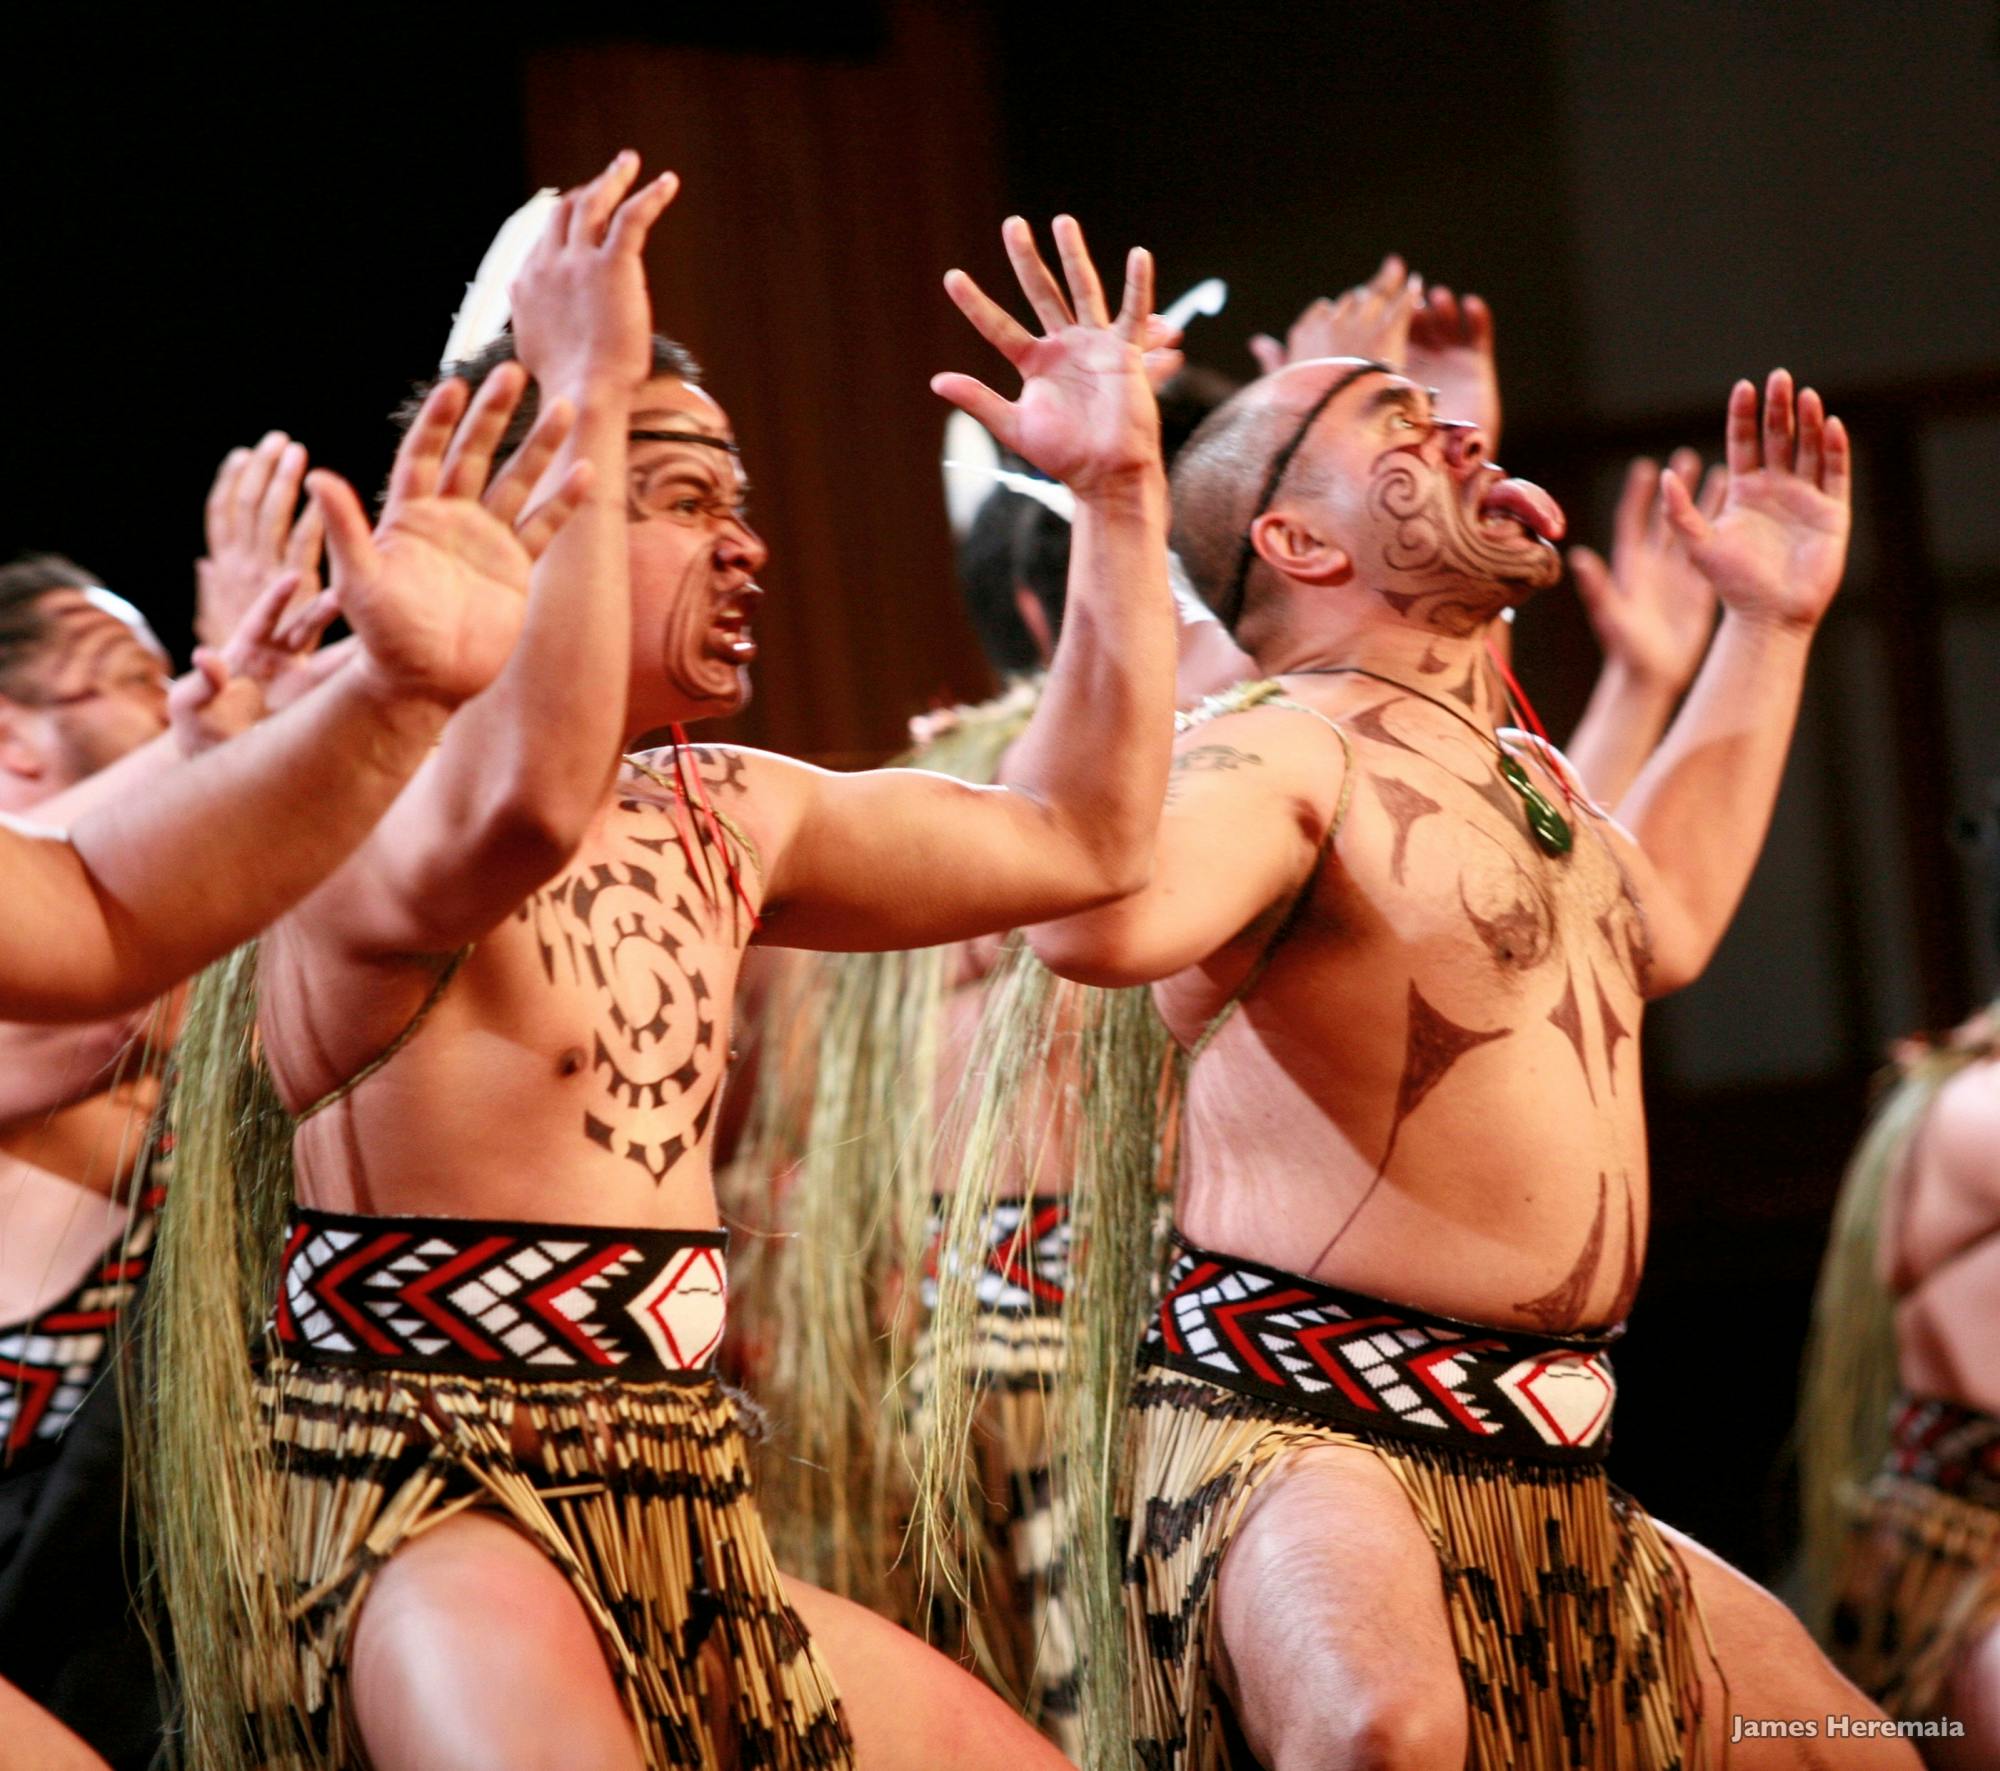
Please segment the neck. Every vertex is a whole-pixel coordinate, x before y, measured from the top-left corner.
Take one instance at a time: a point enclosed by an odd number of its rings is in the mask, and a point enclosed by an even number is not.
[[[1364,671],[1401,683],[1416,693],[1442,701],[1489,729],[1508,722],[1508,704],[1500,674],[1491,657],[1484,629],[1468,636],[1447,635],[1408,625],[1365,624],[1337,634],[1286,635],[1255,649],[1259,668],[1270,675],[1315,674],[1346,669]]]

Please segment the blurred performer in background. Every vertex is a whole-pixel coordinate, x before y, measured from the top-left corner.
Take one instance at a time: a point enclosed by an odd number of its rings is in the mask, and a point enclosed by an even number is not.
[[[134,1606],[119,1390],[109,1358],[124,1309],[145,1277],[155,1208],[170,1165],[165,1140],[148,1133],[174,1013],[166,1001],[153,1012],[72,1028],[0,1024],[0,1460],[0,1675],[86,1740],[112,1766],[146,1765],[161,1744],[152,1653]],[[128,789],[299,696],[328,672],[309,658],[332,611],[307,579],[317,566],[312,518],[294,523],[304,453],[277,435],[230,456],[210,503],[210,554],[199,563],[198,627],[220,634],[198,677],[173,696],[186,716],[169,739],[168,655],[134,608],[73,562],[47,554],[0,568],[0,809],[62,823],[105,796],[112,764]],[[257,519],[268,498],[275,518],[268,531]],[[236,497],[246,492],[250,507],[239,527]]]
[[[1910,1040],[1897,1052],[1895,1084],[1880,1105],[1843,1182],[1815,1303],[1799,1422],[1805,1558],[1814,1620],[1842,1668],[1892,1715],[1919,1724],[1959,1723],[1962,1735],[1939,1732],[1921,1743],[1928,1763],[1955,1771],[2000,1763],[2000,1063],[2000,1030],[1989,1007],[1939,1041]],[[1990,862],[2000,845],[2000,820],[1989,814],[1983,838]]]
[[[653,339],[640,249],[675,188],[670,176],[635,191],[636,157],[562,200],[513,287],[514,337],[462,364],[429,395],[407,433],[381,523],[393,536],[430,480],[480,482],[533,373],[542,399],[575,406],[572,458],[596,464],[596,494],[536,567],[523,645],[346,872],[244,960],[198,988],[183,1049],[178,1183],[153,1287],[161,1370],[213,1370],[201,1407],[160,1411],[162,1559],[200,1763],[481,1764],[531,1757],[599,1765],[1043,1764],[1056,1756],[963,1671],[859,1608],[777,1575],[752,1498],[737,1408],[712,1373],[727,1284],[708,1163],[735,973],[749,938],[832,949],[951,941],[1116,897],[1142,873],[1165,782],[1173,649],[1157,424],[1141,363],[1151,264],[1135,252],[1115,323],[1073,223],[1058,219],[1066,298],[1016,219],[1003,238],[1045,331],[1031,334],[958,273],[950,294],[1024,377],[1016,403],[960,375],[933,384],[1077,497],[1067,623],[1036,718],[1016,744],[1019,788],[982,790],[912,769],[837,776],[761,752],[683,746],[622,760],[626,738],[741,706],[763,546],[748,525],[738,447],[682,351]],[[241,1327],[261,1320],[267,1274],[235,1274],[230,1089],[261,1101],[248,1199],[256,1247],[281,1268],[275,1327],[255,1389]],[[358,508],[328,505],[330,547],[367,553]],[[216,1239],[199,1243],[191,1200],[220,1207]],[[241,1062],[254,1019],[270,1071],[261,1080]],[[442,442],[471,398],[455,452]]]

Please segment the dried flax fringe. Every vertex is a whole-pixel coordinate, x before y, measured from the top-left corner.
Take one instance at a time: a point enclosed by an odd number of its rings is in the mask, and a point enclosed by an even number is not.
[[[1892,1404],[1898,1388],[1893,1299],[1878,1273],[1884,1203],[1925,1116],[1945,1082],[1983,1055],[1979,1049],[1936,1048],[1918,1058],[1883,1099],[1845,1173],[1812,1306],[1797,1424],[1806,1620],[1824,1643],[1827,1635],[1838,1567],[1852,1517],[1866,1505],[1867,1490],[1890,1444]]]
[[[1914,1719],[1937,1714],[1944,1687],[1965,1652],[2000,1620],[2000,1512],[1898,1477],[1880,1476],[1852,1521],[1837,1584],[1838,1606],[1858,1626],[1859,1640],[1841,1644],[1841,1669],[1893,1717]]]
[[[774,997],[763,1037],[766,1054],[744,1151],[732,1166],[730,1186],[737,1199],[786,1175],[779,1231],[733,1279],[732,1315],[748,1343],[766,1352],[758,1391],[774,1426],[760,1459],[760,1488],[783,1565],[837,1592],[921,1629],[915,1583],[899,1555],[910,1502],[902,1391],[914,1359],[915,1283],[923,1260],[933,1174],[939,1042],[951,948],[813,957],[808,976]],[[984,705],[950,710],[904,764],[979,783],[991,783],[1006,749],[1026,726],[1039,697],[1040,681],[1026,680]],[[804,1061],[770,1061],[779,1051]]]
[[[985,1265],[987,1228],[995,1203],[1014,1190],[1045,1191],[1055,1164],[1070,1188],[1073,1255],[1064,1309],[1062,1371],[1044,1398],[1054,1456],[1055,1512],[1081,1661],[1081,1716],[1087,1764],[1100,1768],[1129,1764],[1130,1726],[1114,1505],[1133,1352],[1154,1292],[1162,1176],[1168,1171],[1167,1133],[1178,1108],[1180,1065],[1146,990],[1102,991],[1065,983],[1046,970],[1017,936],[990,978],[974,1053],[946,1132],[959,1160],[937,1254],[938,1302],[931,1321],[932,1415],[921,1449],[913,1522],[925,1584],[945,1589],[971,1614],[979,1610],[977,1465],[972,1438],[980,1398],[977,1276]]]
[[[151,1271],[137,1316],[142,1392],[129,1418],[128,1461],[145,1544],[146,1598],[169,1619],[179,1678],[174,1750],[180,1761],[211,1771],[249,1771],[258,1762],[246,1729],[243,1680],[261,1645],[282,1641],[287,1627],[267,1548],[276,1540],[268,1446],[258,1429],[251,1362],[272,1299],[291,1188],[290,1123],[256,1055],[257,949],[252,943],[210,968],[192,986],[169,1086],[175,1146],[172,1191],[158,1223]]]
[[[1695,1643],[1700,1616],[1680,1560],[1640,1510],[1607,1492],[1602,1472],[1482,1464],[1425,1447],[1384,1444],[1306,1421],[1270,1415],[1250,1401],[1190,1379],[1156,1379],[1134,1425],[1131,1568],[1144,1600],[1126,1622],[1136,1696],[1135,1731],[1144,1741],[1179,1745],[1157,1761],[1184,1771],[1218,1771],[1229,1762],[1212,1677],[1216,1640],[1213,1574],[1253,1495],[1292,1452],[1318,1445],[1349,1445],[1377,1456],[1398,1481],[1439,1555],[1454,1646],[1468,1686],[1468,1767],[1549,1771],[1573,1763],[1568,1726],[1588,1727],[1585,1763],[1603,1771],[1650,1771],[1707,1764]],[[1149,1620],[1174,1619],[1184,1632],[1177,1688],[1136,1670],[1162,1658]],[[1182,1526],[1166,1550],[1148,1529],[1148,1504]],[[1546,1644],[1546,1675],[1519,1648],[1538,1639]],[[1548,1565],[1557,1546],[1565,1564],[1582,1574],[1582,1588]],[[1617,1644],[1616,1676],[1604,1677],[1605,1642]],[[1607,1524],[1626,1507],[1627,1539]],[[1692,1694],[1693,1712],[1682,1715],[1681,1693]],[[1589,1694],[1571,1708],[1562,1694]]]
[[[303,1368],[277,1362],[266,1375],[261,1405],[277,1426],[282,1550],[295,1635],[250,1668],[257,1715],[279,1723],[271,1754],[318,1768],[357,1764],[362,1754],[345,1688],[344,1651],[374,1570],[403,1544],[474,1504],[500,1510],[565,1576],[597,1630],[651,1767],[714,1765],[725,1747],[710,1726],[723,1702],[742,1763],[801,1770],[852,1765],[835,1691],[788,1605],[754,1506],[747,1453],[731,1397],[717,1384],[547,1384]],[[686,1644],[706,1628],[722,1653],[722,1691]],[[538,1437],[540,1481],[513,1448],[521,1423]],[[427,1461],[395,1470],[390,1462],[409,1439],[432,1447]],[[313,1741],[294,1743],[283,1718],[314,1716]],[[454,1476],[478,1483],[472,1494],[445,1498]]]

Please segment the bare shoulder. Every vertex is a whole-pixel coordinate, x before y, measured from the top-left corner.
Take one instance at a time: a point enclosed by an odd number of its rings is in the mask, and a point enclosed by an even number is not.
[[[1335,720],[1301,704],[1275,696],[1239,709],[1210,705],[1183,719],[1170,768],[1167,804],[1170,812],[1224,814],[1235,808],[1290,806],[1304,822],[1325,823],[1338,803],[1348,774],[1349,746]]]
[[[1965,1068],[1942,1086],[1927,1118],[1922,1140],[1926,1166],[1963,1198],[1988,1200],[2000,1207],[2000,1059],[1985,1057]]]

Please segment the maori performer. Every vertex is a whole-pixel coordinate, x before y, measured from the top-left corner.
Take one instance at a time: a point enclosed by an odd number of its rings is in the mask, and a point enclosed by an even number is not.
[[[165,1141],[149,1132],[173,1016],[170,998],[145,1017],[119,1016],[79,1028],[0,1025],[0,1427],[0,1674],[82,1736],[113,1766],[150,1764],[161,1736],[152,1651],[133,1605],[119,1384],[109,1352],[148,1263],[153,1210],[171,1162]],[[74,562],[45,554],[0,569],[0,808],[62,823],[107,796],[107,773],[134,785],[299,698],[354,651],[314,655],[332,608],[315,583],[317,529],[311,513],[294,523],[305,452],[277,433],[226,461],[210,504],[210,553],[198,565],[197,627],[218,635],[189,682],[170,687],[165,650],[135,610]]]
[[[2000,1323],[2000,1169],[2000,1033],[1988,1008],[1939,1041],[1907,1041],[1897,1056],[1897,1080],[1874,1116],[1844,1180],[1816,1300],[1799,1421],[1806,1560],[1819,1626],[1838,1664],[1891,1714],[1912,1724],[1928,1764],[1956,1771],[2000,1761],[2000,1388],[1993,1354]]]
[[[709,1166],[732,986],[747,941],[849,949],[949,941],[1111,900],[1142,876],[1165,782],[1174,661],[1157,425],[1141,362],[1151,263],[1135,252],[1114,322],[1073,221],[1057,221],[1066,297],[1016,219],[1003,238],[1046,333],[1030,334],[958,272],[949,293],[1025,379],[1016,402],[956,374],[932,384],[1078,497],[1067,628],[1010,789],[978,789],[916,770],[837,776],[759,752],[684,745],[621,762],[627,736],[741,706],[761,561],[729,422],[678,348],[652,338],[640,248],[675,190],[671,175],[637,189],[634,155],[562,200],[513,287],[514,335],[439,384],[408,431],[382,523],[393,537],[434,483],[478,482],[527,377],[578,412],[570,454],[596,464],[595,494],[537,568],[522,648],[493,690],[452,725],[432,761],[343,876],[197,993],[181,1069],[180,1173],[154,1282],[159,1370],[204,1373],[200,1404],[160,1410],[161,1557],[187,1693],[190,1751],[204,1764],[476,1765],[526,1755],[599,1765],[1041,1764],[1055,1755],[972,1678],[862,1609],[778,1575],[751,1497],[737,1405],[712,1374],[727,1285]],[[232,1161],[244,1171],[251,1270],[230,1274]],[[367,555],[357,507],[328,504],[330,545]],[[259,1105],[231,1151],[223,1086]],[[479,383],[456,451],[442,449],[470,379]],[[253,1016],[269,1075],[244,1070]],[[242,1329],[263,1344],[254,1386]]]
[[[1712,523],[1677,477],[1665,480],[1666,514],[1728,611],[1691,695],[1611,820],[1552,748],[1515,730],[1479,640],[1499,611],[1555,579],[1562,518],[1547,495],[1492,466],[1479,428],[1440,417],[1428,390],[1374,362],[1333,360],[1288,365],[1218,411],[1175,465],[1175,542],[1195,584],[1269,678],[1208,706],[1180,738],[1152,882],[1122,903],[1030,933],[1055,970],[1099,985],[1147,982],[1188,1060],[1173,1260],[1130,1386],[1124,1496],[1125,1641],[1089,1640],[1089,1676],[1111,1694],[1129,1677],[1138,1755],[1145,1764],[1667,1766],[1715,1762],[1731,1717],[1851,1717],[1863,1734],[1841,1762],[1908,1764],[1908,1751],[1774,1600],[1609,1486],[1602,1471],[1613,1393],[1608,1351],[1638,1289],[1646,1221],[1645,1141],[1635,1048],[1642,1004],[1698,975],[1732,915],[1769,821],[1814,630],[1840,580],[1849,526],[1846,430],[1782,372],[1729,398],[1726,495]],[[1793,1742],[1749,1737],[1729,1750],[1740,1765],[1799,1764]]]

